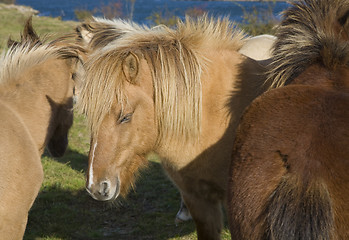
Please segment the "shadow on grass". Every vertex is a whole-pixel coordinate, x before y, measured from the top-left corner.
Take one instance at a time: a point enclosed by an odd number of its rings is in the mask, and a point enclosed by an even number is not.
[[[46,149],[42,157],[44,157],[46,156],[51,158],[58,162],[63,164],[67,164],[74,170],[80,172],[86,172],[88,163],[88,158],[86,155],[79,153],[79,152],[68,147],[63,157],[57,158],[52,158],[52,157]]]
[[[70,239],[74,240],[123,239],[157,239],[161,240],[176,237],[184,236],[195,231],[195,227],[193,222],[183,224],[175,226],[174,221],[175,215],[178,209],[180,198],[179,193],[165,175],[160,164],[151,161],[149,168],[143,171],[136,185],[136,190],[130,193],[126,199],[115,203],[104,203],[93,200],[86,192],[83,188],[78,191],[67,191],[56,187],[48,188],[40,192],[29,214],[29,218],[26,233],[24,239],[31,240],[43,238],[46,239]],[[86,169],[83,163],[84,160],[86,165],[86,156],[73,152],[68,152],[65,157],[57,160],[64,163],[70,162],[71,167],[79,171]],[[74,161],[70,161],[69,158],[74,158]],[[77,160],[81,157],[81,161]]]

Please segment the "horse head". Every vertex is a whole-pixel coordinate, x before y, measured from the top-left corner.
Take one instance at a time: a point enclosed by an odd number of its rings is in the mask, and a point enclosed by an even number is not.
[[[64,154],[68,145],[68,136],[69,130],[73,123],[73,107],[75,91],[75,87],[78,83],[84,70],[82,65],[81,54],[80,49],[75,46],[70,46],[66,46],[61,48],[62,52],[61,51],[64,62],[64,67],[60,70],[65,72],[66,80],[62,83],[68,85],[68,89],[67,87],[63,98],[59,96],[59,101],[53,100],[50,96],[46,96],[47,100],[51,107],[51,113],[50,134],[48,135],[48,139],[47,148],[50,154],[54,157],[62,157]]]
[[[47,145],[47,149],[53,157],[62,157],[64,154],[68,145],[68,134],[69,130],[73,123],[73,100],[72,96],[68,96],[64,104],[58,104],[54,102],[51,98],[47,96],[47,99],[51,106],[52,111],[51,126],[52,130],[51,131],[52,133]]]
[[[108,100],[111,104],[110,109],[100,120],[98,128],[92,130],[91,145],[89,159],[86,188],[93,198],[97,200],[113,200],[120,194],[125,197],[134,180],[134,173],[141,167],[145,166],[147,162],[145,158],[147,153],[152,150],[156,142],[157,134],[154,117],[154,107],[151,76],[145,60],[140,58],[134,53],[129,53],[127,57],[123,60],[120,66],[119,76],[114,76],[117,78],[122,78],[123,92],[119,94],[119,100],[112,96],[112,101]]]

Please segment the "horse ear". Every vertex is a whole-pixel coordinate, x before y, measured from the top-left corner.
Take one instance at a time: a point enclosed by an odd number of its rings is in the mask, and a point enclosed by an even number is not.
[[[90,42],[93,36],[93,34],[91,30],[91,28],[88,23],[83,23],[75,29],[77,35],[77,39],[78,41],[84,43],[82,44],[88,45]]]
[[[136,82],[136,78],[138,74],[139,66],[139,61],[138,56],[133,53],[130,52],[126,58],[124,60],[122,64],[122,69],[125,76],[128,82],[135,84]]]
[[[26,22],[23,32],[22,36],[22,40],[31,40],[33,42],[40,42],[39,36],[37,34],[33,28],[32,23],[32,15],[31,18],[30,16]]]

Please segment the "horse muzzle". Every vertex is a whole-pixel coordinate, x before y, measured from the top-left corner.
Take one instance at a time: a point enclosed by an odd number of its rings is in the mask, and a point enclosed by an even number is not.
[[[50,139],[50,140],[47,145],[47,149],[52,157],[63,157],[63,155],[64,155],[68,145],[68,137],[66,134],[66,136],[55,138]]]
[[[114,183],[108,180],[104,180],[96,183],[90,184],[89,183],[86,187],[87,192],[91,195],[92,198],[99,201],[110,201],[115,200],[118,196],[120,192],[120,182],[118,178]]]

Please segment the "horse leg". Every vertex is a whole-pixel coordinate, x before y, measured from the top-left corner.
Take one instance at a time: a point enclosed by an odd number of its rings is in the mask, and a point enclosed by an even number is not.
[[[222,222],[223,217],[222,208],[220,201],[213,202],[205,198],[199,197],[194,194],[190,193],[183,193],[183,199],[190,212],[191,215],[195,223],[197,232],[198,240],[217,240],[221,239],[220,236],[223,225],[223,220]]]
[[[202,179],[193,173],[192,168],[181,172],[176,170],[169,164],[164,161],[163,160],[162,165],[170,178],[177,187],[181,193],[182,199],[190,214],[195,223],[198,237],[199,240],[219,240],[223,224],[222,202],[225,197],[224,191],[215,183]]]

